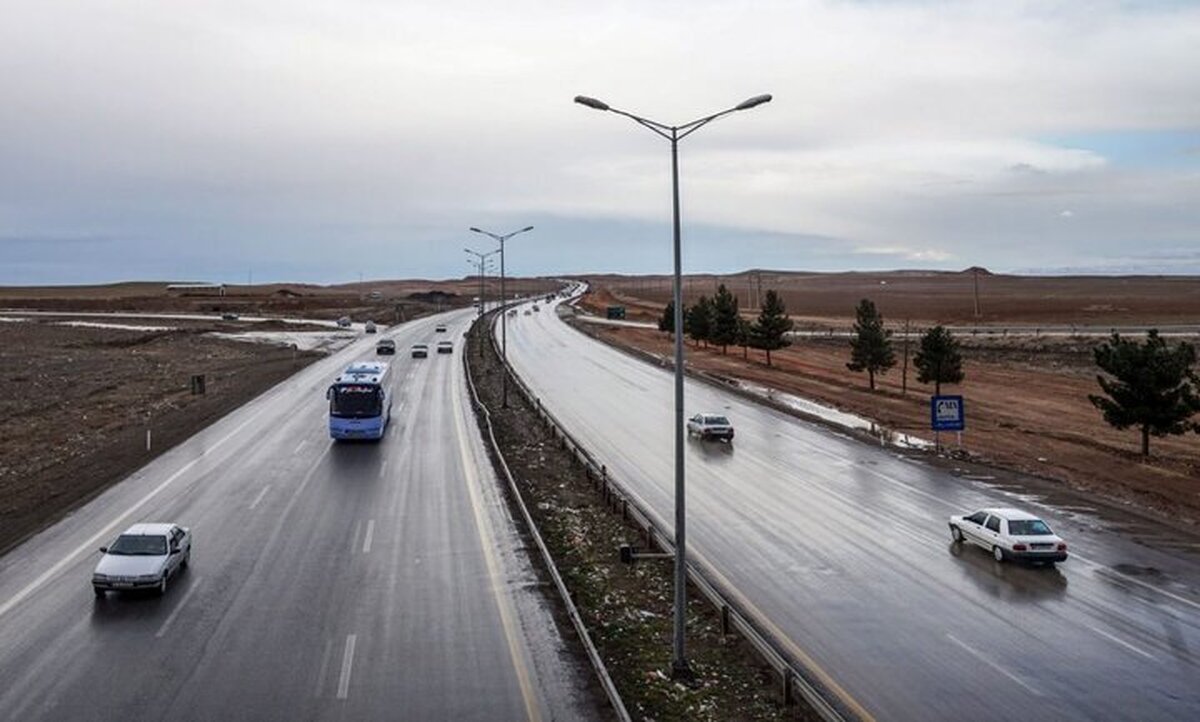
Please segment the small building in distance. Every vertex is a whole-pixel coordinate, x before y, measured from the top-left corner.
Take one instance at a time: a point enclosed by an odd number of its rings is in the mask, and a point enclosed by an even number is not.
[[[180,283],[176,284],[168,284],[167,291],[168,295],[187,296],[226,296],[226,285],[222,283]]]

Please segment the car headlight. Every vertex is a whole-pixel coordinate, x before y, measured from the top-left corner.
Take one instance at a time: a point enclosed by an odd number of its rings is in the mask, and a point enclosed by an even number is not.
[[[157,581],[161,575],[157,574],[152,574],[148,575],[141,575],[137,577],[137,581],[144,582]]]

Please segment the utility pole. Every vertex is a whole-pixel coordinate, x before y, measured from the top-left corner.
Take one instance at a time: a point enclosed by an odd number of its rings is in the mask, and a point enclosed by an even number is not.
[[[980,318],[979,289],[979,282],[978,278],[979,272],[979,267],[972,267],[973,274],[974,296],[974,316],[976,319]]]

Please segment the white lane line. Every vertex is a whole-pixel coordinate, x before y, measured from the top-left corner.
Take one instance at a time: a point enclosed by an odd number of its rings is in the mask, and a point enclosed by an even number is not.
[[[306,438],[305,440],[301,440],[299,444],[295,448],[293,453],[298,454],[305,446],[309,442]]]
[[[230,439],[240,434],[242,430],[257,420],[265,412],[265,408],[258,411],[228,434],[206,449],[196,458],[186,464],[132,505],[97,532],[28,584],[0,606],[0,617],[7,613],[47,581],[60,573],[67,567],[75,563],[78,556],[93,548],[100,540],[107,537],[127,519],[206,457],[208,453],[218,448]]]
[[[269,490],[271,486],[266,484],[248,508],[251,510],[255,509],[256,507],[261,501]]]
[[[375,524],[375,522],[372,518],[368,522],[362,547],[362,552],[365,554],[370,552],[372,543]]]
[[[1072,552],[1070,556],[1095,568],[1100,569],[1106,574],[1118,577],[1123,580],[1137,585],[1160,594],[1181,603],[1196,609],[1200,609],[1200,603],[1178,595],[1116,570],[1103,564],[1082,556],[1076,552]]]
[[[1148,652],[1099,628],[1089,624],[1086,626],[1096,633],[1125,648],[1145,658],[1153,660],[1154,656]]]
[[[349,634],[346,640],[337,691],[336,695],[338,699],[346,699],[348,695],[348,690],[351,676],[356,640],[356,634]]]
[[[182,610],[199,587],[203,578],[196,578],[191,586],[177,605],[155,634],[155,638],[162,638],[165,634],[170,626]]]
[[[955,637],[951,634],[947,632],[946,637],[960,647],[984,663],[1036,696],[1043,696],[1042,693],[1014,674],[997,664],[986,656]]]

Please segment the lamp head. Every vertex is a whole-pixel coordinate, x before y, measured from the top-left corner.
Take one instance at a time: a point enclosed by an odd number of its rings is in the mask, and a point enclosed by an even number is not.
[[[734,108],[739,111],[746,110],[771,101],[773,96],[769,94],[763,94],[747,99]]]
[[[581,95],[579,95],[574,98],[574,102],[578,103],[597,110],[606,111],[610,109],[609,105],[597,99]]]

